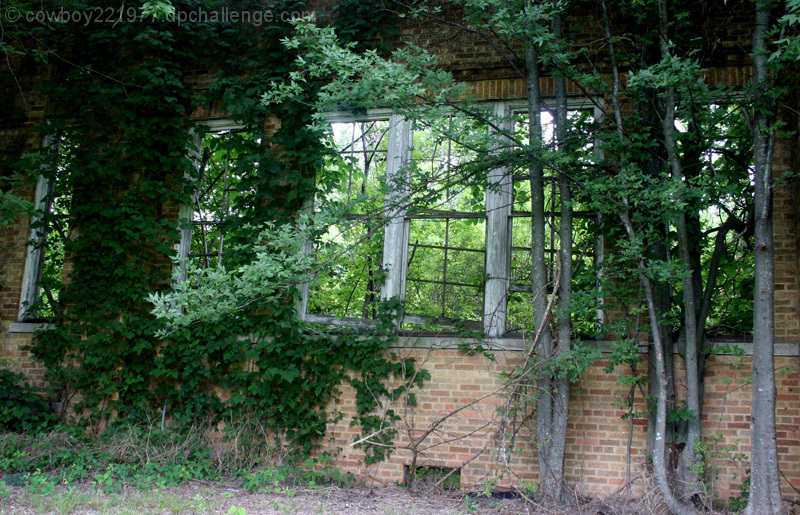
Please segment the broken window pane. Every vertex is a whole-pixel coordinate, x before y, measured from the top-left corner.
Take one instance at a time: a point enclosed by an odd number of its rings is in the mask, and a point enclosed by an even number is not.
[[[532,181],[527,168],[519,167],[514,172],[512,224],[511,283],[509,289],[507,331],[533,330],[532,302],[535,295],[532,285],[532,189],[540,186]],[[581,209],[581,204],[573,199],[573,261],[570,265],[574,274],[573,289],[577,290],[594,287],[592,275],[596,234],[596,217],[594,212]],[[558,171],[546,166],[543,170],[544,180],[543,186],[545,223],[544,256],[549,284],[547,293],[552,293],[560,250],[561,204],[558,181]],[[541,115],[543,163],[549,161],[548,153],[557,151],[556,143],[554,113],[543,111]],[[591,112],[586,110],[571,110],[568,115],[571,130],[579,130],[580,125],[591,119]],[[526,145],[528,136],[528,118],[526,113],[520,113],[515,124],[515,132],[522,143]],[[574,320],[573,324],[579,332],[595,324],[594,313],[591,321]],[[592,149],[590,144],[581,153],[590,157]]]
[[[241,158],[245,152],[243,148],[252,137],[246,133],[233,131],[221,131],[205,134],[202,139],[198,167],[197,184],[191,221],[191,246],[188,256],[195,265],[204,268],[221,264],[225,253],[226,226],[235,214],[234,205],[238,196],[242,194],[241,185],[247,173],[246,163]]]
[[[410,314],[453,320],[465,320],[480,321],[483,307],[484,264],[485,256],[485,220],[478,218],[467,219],[446,218],[442,219],[414,219],[411,224],[408,275],[406,297],[406,311]]]

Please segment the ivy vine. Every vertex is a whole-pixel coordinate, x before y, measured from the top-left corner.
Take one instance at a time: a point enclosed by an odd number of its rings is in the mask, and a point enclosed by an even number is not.
[[[19,160],[16,166],[28,174],[45,174],[71,195],[68,230],[58,235],[68,267],[55,294],[42,301],[52,329],[37,332],[30,350],[44,366],[53,395],[73,401],[72,410],[87,429],[99,430],[115,420],[144,421],[168,415],[175,427],[188,426],[200,420],[215,423],[258,417],[273,433],[309,453],[330,422],[342,416],[328,409],[344,383],[356,389],[358,412],[353,422],[370,435],[397,416],[390,410],[382,417],[371,414],[381,401],[399,396],[412,380],[418,385],[427,375],[414,370],[413,361],[401,361],[389,349],[394,337],[392,315],[398,307],[384,304],[378,330],[367,334],[308,326],[295,317],[291,288],[209,321],[200,321],[165,333],[164,322],[152,315],[151,293],[170,291],[175,247],[179,240],[178,207],[190,202],[197,171],[190,157],[193,147],[192,129],[203,130],[191,120],[198,109],[211,109],[226,116],[252,134],[238,151],[244,172],[234,207],[237,216],[225,221],[226,239],[234,251],[224,257],[230,271],[251,261],[253,244],[264,224],[289,221],[321,180],[314,175],[330,150],[323,145],[320,132],[309,122],[313,112],[301,101],[266,108],[260,101],[269,83],[288,78],[294,60],[279,43],[293,28],[284,22],[255,25],[214,22],[167,23],[147,15],[134,22],[26,26],[23,21],[9,29],[21,54],[27,51],[22,39],[36,30],[36,56],[45,63],[52,78],[42,85],[40,93],[55,114],[36,131],[69,138],[69,151],[46,148],[34,159]],[[377,12],[351,0],[336,7],[348,16],[334,15],[332,23],[346,23],[345,35],[370,41],[378,25],[366,19]],[[286,0],[271,5],[272,11],[304,11],[306,2]],[[121,8],[115,0],[69,6],[75,9]],[[261,9],[255,1],[228,5],[238,10]],[[403,385],[391,392],[385,384],[393,376]],[[387,456],[384,447],[373,447],[372,460]],[[179,11],[201,8],[195,4],[174,4]],[[221,10],[228,2],[215,2],[201,7]],[[268,121],[282,120],[277,130],[267,130]],[[43,224],[53,224],[53,214],[42,213]],[[311,84],[305,94],[312,99],[318,86]]]

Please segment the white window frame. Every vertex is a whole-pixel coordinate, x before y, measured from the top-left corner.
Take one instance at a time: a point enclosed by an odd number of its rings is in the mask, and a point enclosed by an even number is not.
[[[382,268],[386,270],[385,281],[381,289],[381,300],[404,299],[406,294],[410,237],[410,221],[406,199],[409,194],[409,178],[405,171],[412,160],[413,144],[412,122],[384,108],[367,111],[366,116],[356,116],[346,113],[332,113],[327,116],[329,123],[385,120],[389,120],[386,172],[386,181],[399,186],[387,193],[384,212],[387,221],[384,231]],[[486,222],[484,271],[485,277],[482,312],[482,326],[485,339],[501,339],[506,333],[508,295],[511,284],[513,182],[513,171],[508,167],[498,167],[488,171],[489,186],[485,192]],[[376,325],[373,320],[344,318],[307,312],[311,286],[306,282],[298,285],[299,296],[294,305],[299,318],[312,323],[368,329]],[[527,111],[527,103],[518,101],[493,102],[493,111],[496,118],[507,120],[501,130],[511,133],[514,129],[512,115]],[[243,128],[225,119],[198,121],[207,130],[195,133],[196,150],[193,160],[199,166],[202,137],[207,132],[218,132]],[[191,225],[181,229],[181,239],[177,253],[184,263],[188,260],[192,229]],[[598,107],[586,99],[570,99],[568,106],[570,110],[593,108],[595,117],[600,116]],[[404,314],[402,320],[398,320],[398,329],[403,323],[426,324],[430,321],[426,317]],[[195,205],[182,205],[179,217],[191,221]],[[596,259],[602,261],[602,236],[597,235]],[[311,212],[314,208],[314,199],[307,199],[302,209]],[[308,253],[314,252],[310,241],[302,249]],[[602,311],[598,309],[598,317],[602,317]]]
[[[331,113],[327,118],[329,123],[385,120],[389,120],[386,172],[386,181],[403,185],[388,195],[384,214],[389,221],[384,228],[383,255],[382,268],[386,270],[385,281],[381,289],[381,301],[396,298],[403,299],[405,295],[410,221],[406,218],[407,208],[403,200],[408,196],[408,180],[401,172],[410,164],[412,155],[411,122],[387,110],[369,110],[365,117],[355,117],[346,113]],[[328,315],[313,314],[306,312],[311,292],[309,282],[299,285],[300,298],[296,303],[295,308],[299,317],[307,322],[340,326],[356,326],[366,328],[373,326],[375,322],[361,319],[343,319]],[[313,200],[307,200],[302,208],[311,212],[315,206]],[[314,252],[310,242],[303,247],[306,252]]]

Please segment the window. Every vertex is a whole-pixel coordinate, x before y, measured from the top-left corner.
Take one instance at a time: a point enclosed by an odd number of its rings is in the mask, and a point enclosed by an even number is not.
[[[465,170],[477,162],[478,155],[451,138],[443,135],[435,129],[418,123],[412,128],[413,148],[412,156],[413,170],[411,184],[412,194],[418,199],[411,202],[407,217],[409,221],[409,252],[406,291],[406,311],[441,323],[465,325],[478,329],[482,318],[486,232],[484,201],[485,188],[481,187],[482,177],[473,176],[484,172],[478,168]],[[472,176],[474,182],[463,181],[465,175]],[[453,127],[447,127],[448,134]]]
[[[34,198],[35,212],[31,222],[31,232],[23,275],[22,291],[18,316],[20,321],[36,321],[46,319],[54,315],[58,308],[59,294],[64,272],[65,244],[70,237],[70,210],[72,202],[68,174],[68,163],[75,150],[66,133],[46,137],[43,146],[45,161],[36,189]]]
[[[330,158],[323,172],[318,178],[320,189],[316,199],[318,205],[330,205],[346,211],[345,221],[332,227],[321,239],[315,249],[318,261],[323,264],[310,288],[308,313],[343,318],[375,319],[376,313],[376,302],[380,298],[383,273],[382,244],[384,234],[383,213],[387,166],[388,144],[390,133],[395,134],[388,119],[378,118],[364,121],[336,121],[331,124],[332,134],[331,142],[338,154]]]
[[[226,254],[226,230],[237,210],[237,201],[242,193],[242,186],[247,174],[243,170],[246,164],[242,158],[243,147],[254,138],[247,133],[225,121],[208,122],[210,130],[197,136],[196,143],[197,153],[193,156],[197,169],[195,191],[192,198],[192,204],[182,206],[179,217],[182,222],[180,243],[178,250],[179,257],[183,259],[184,275],[186,270],[186,263],[191,263],[200,269],[219,266]]]
[[[406,306],[403,329],[415,329],[431,327],[449,328],[471,322],[472,327],[480,329],[483,303],[486,217],[483,205],[485,189],[465,187],[459,176],[459,168],[475,161],[475,155],[457,142],[420,122],[414,124],[397,116],[378,115],[365,119],[331,118],[331,142],[337,154],[319,174],[320,185],[317,204],[339,203],[347,211],[345,222],[332,228],[317,245],[315,251],[321,265],[318,277],[310,284],[306,320],[338,324],[344,319],[375,319],[375,303],[380,299],[405,298]]]
[[[324,322],[347,318],[375,319],[377,302],[381,298],[404,297],[406,302],[405,329],[416,329],[432,326],[449,327],[467,322],[479,330],[482,316],[485,249],[485,211],[483,207],[483,189],[474,191],[459,180],[458,168],[475,161],[474,153],[422,123],[413,124],[398,117],[375,117],[364,120],[334,119],[331,123],[331,144],[337,152],[319,176],[321,183],[317,203],[342,206],[346,211],[345,222],[331,228],[314,249],[321,266],[317,278],[311,284],[306,319]]]
[[[532,209],[531,201],[533,184],[527,168],[514,168],[511,219],[511,259],[507,322],[506,331],[514,332],[532,326],[530,307],[534,294],[532,290]],[[597,215],[592,211],[584,210],[579,202],[572,198],[573,218],[573,289],[578,290],[590,290],[595,282],[593,268],[602,257],[602,242],[598,240]],[[562,205],[557,172],[545,166],[544,173],[545,244],[544,253],[549,282],[554,280],[556,262],[561,247],[559,234],[561,225],[560,215]],[[542,138],[546,151],[556,151],[555,114],[544,109],[541,113]],[[594,119],[594,110],[577,107],[569,110],[567,119],[573,128],[579,130]],[[514,123],[514,131],[520,141],[527,144],[528,124],[527,112],[518,111]],[[590,320],[576,319],[572,322],[578,332],[592,332],[597,321],[597,314],[591,314]],[[594,149],[590,146],[583,149],[583,156],[591,156]]]
[[[376,300],[401,297],[406,304],[401,328],[405,330],[451,330],[476,329],[493,338],[526,326],[531,296],[531,187],[528,172],[512,163],[487,159],[499,144],[490,140],[488,125],[448,115],[430,122],[417,120],[413,122],[384,112],[361,118],[331,116],[331,144],[337,153],[320,172],[317,205],[336,203],[347,212],[344,222],[330,229],[315,248],[321,270],[309,286],[307,318],[311,322],[363,326],[375,317]],[[575,218],[574,266],[589,273],[595,258],[595,215],[574,204]],[[550,171],[546,186],[547,211],[546,254],[552,277],[558,243],[560,199],[554,172]],[[494,107],[496,117],[505,121],[505,131],[526,133],[524,113],[503,102]],[[542,118],[545,144],[554,145],[552,117],[545,111]],[[569,113],[576,125],[593,118],[594,113],[577,107]],[[474,139],[462,137],[467,131],[485,135],[486,146],[473,145]]]

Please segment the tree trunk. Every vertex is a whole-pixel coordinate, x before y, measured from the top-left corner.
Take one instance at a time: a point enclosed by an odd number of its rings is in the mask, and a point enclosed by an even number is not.
[[[661,323],[658,327],[664,352],[664,372],[667,377],[662,391],[654,358],[656,353],[653,340],[650,343],[648,353],[648,397],[653,398],[665,398],[667,414],[672,411],[675,404],[672,325]],[[652,143],[641,164],[643,174],[656,179],[663,174],[663,164],[666,160],[663,146],[659,144],[659,135],[663,132],[660,122],[660,115],[657,111],[655,102],[644,101],[636,104],[642,131],[648,131]],[[658,283],[651,281],[653,292],[653,301],[657,319],[662,321],[670,310],[672,302],[672,286],[665,282]],[[661,60],[660,37],[649,39],[642,39],[639,43],[639,57],[642,67],[655,65]],[[659,14],[644,4],[637,8],[637,34],[649,34],[659,23]],[[669,260],[668,246],[663,242],[669,232],[669,227],[665,224],[660,223],[652,230],[660,231],[663,236],[659,238],[657,243],[651,243],[646,253],[655,261],[665,262]],[[655,417],[647,416],[647,452],[652,455],[655,444],[656,422]],[[672,443],[675,439],[674,424],[667,424],[664,433],[666,442]],[[652,99],[658,97],[658,92],[653,88],[648,87],[643,90],[643,98]],[[648,409],[653,412],[652,403],[648,403]],[[621,114],[615,116],[622,118]]]
[[[699,388],[697,340],[698,335],[697,320],[696,297],[689,236],[687,226],[687,216],[684,208],[677,214],[676,225],[679,255],[682,273],[684,328],[684,356],[686,379],[686,406],[688,413],[688,418],[685,422],[687,428],[683,450],[679,452],[676,490],[680,492],[679,497],[687,500],[694,495],[701,493],[697,453],[694,447],[701,441]],[[680,197],[683,186],[683,170],[675,139],[675,117],[676,95],[675,88],[671,86],[666,90],[664,115],[662,121],[664,144],[673,181]],[[673,58],[668,41],[668,21],[666,1],[659,2],[659,19],[660,45],[662,60]],[[676,452],[678,447],[674,447],[672,452]]]
[[[560,173],[558,179],[560,200],[559,261],[561,270],[558,287],[557,348],[554,355],[559,355],[569,351],[571,342],[571,327],[570,306],[572,286],[572,277],[573,215],[570,180],[564,173]],[[552,442],[549,448],[549,466],[553,483],[547,487],[546,494],[562,501],[563,490],[564,462],[569,402],[569,378],[561,374],[551,378],[553,386],[553,398],[551,428]],[[562,73],[555,77],[556,109],[556,128],[558,152],[564,154],[569,152],[567,139],[568,129],[568,119],[566,80]],[[562,16],[556,16],[553,21],[553,34],[560,42],[562,35]]]
[[[532,214],[531,227],[532,281],[534,318],[537,331],[542,330],[537,352],[540,364],[553,356],[553,340],[546,314],[548,281],[545,257],[545,231],[546,223],[544,211],[544,171],[539,160],[534,158],[529,163]],[[556,476],[557,472],[552,467],[549,449],[553,442],[554,435],[551,430],[553,417],[553,385],[548,374],[540,373],[537,383],[536,410],[536,431],[537,453],[541,480],[540,494],[558,500],[560,496],[561,478]],[[529,144],[534,148],[542,142],[541,119],[541,94],[539,80],[539,61],[538,52],[534,44],[529,44],[526,52]]]
[[[652,455],[652,465],[656,484],[668,505],[671,512],[677,515],[688,515],[694,512],[691,508],[682,504],[675,499],[671,491],[667,476],[667,471],[665,459],[667,402],[665,397],[661,396],[656,399],[656,410],[654,422],[654,433]],[[649,323],[652,334],[654,356],[650,358],[654,365],[656,374],[655,378],[661,391],[665,391],[667,379],[664,348],[659,328],[660,322],[656,305],[654,292],[651,281],[646,272],[646,265],[642,257],[637,263],[647,305]],[[619,213],[623,225],[632,243],[638,246],[639,238],[626,210]],[[627,199],[625,205],[627,210]]]
[[[755,273],[751,429],[750,495],[746,514],[778,514],[784,512],[781,500],[775,421],[775,408],[776,392],[774,374],[774,252],[772,216],[772,158],[775,135],[775,104],[769,93],[769,75],[766,51],[766,39],[769,28],[769,7],[771,3],[765,0],[756,0],[756,21],[753,33],[753,59],[756,90],[753,112],[755,185],[754,192],[755,220],[755,244],[754,249]]]

